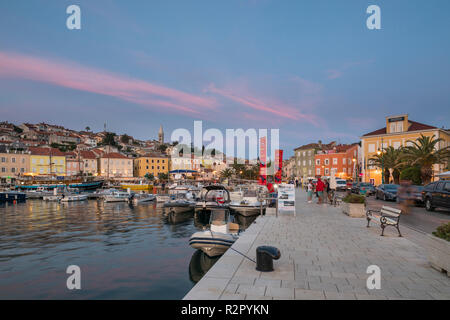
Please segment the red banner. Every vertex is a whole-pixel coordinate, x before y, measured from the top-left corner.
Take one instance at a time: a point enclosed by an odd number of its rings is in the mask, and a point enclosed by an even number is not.
[[[282,179],[282,168],[283,154],[283,150],[275,150],[275,168],[274,179],[275,183],[281,183]]]
[[[266,173],[267,165],[267,154],[266,156],[267,150],[267,138],[265,137],[261,137],[260,140],[260,147],[259,145],[260,155],[259,154],[260,163],[259,184],[264,185],[268,184],[267,183],[267,171]]]

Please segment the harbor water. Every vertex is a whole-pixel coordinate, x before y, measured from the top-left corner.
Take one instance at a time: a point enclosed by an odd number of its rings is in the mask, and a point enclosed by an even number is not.
[[[29,200],[23,203],[0,205],[0,299],[181,299],[216,261],[193,249],[188,245],[189,237],[195,232],[203,228],[204,224],[191,213],[178,216],[166,216],[155,202],[133,207],[127,203],[105,203],[96,200],[68,203],[47,202],[40,200]],[[66,272],[69,265],[78,265],[81,270],[81,290],[68,290],[66,283],[69,276]],[[237,220],[245,229],[255,218]]]

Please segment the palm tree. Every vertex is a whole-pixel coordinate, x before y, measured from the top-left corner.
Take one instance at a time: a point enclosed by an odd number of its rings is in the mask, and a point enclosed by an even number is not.
[[[384,179],[385,183],[389,183],[390,177],[391,175],[390,170],[392,170],[392,174],[395,184],[399,184],[400,169],[403,164],[400,157],[402,150],[402,148],[396,149],[391,146],[385,149],[368,160],[375,166],[383,169]]]
[[[228,168],[225,169],[220,172],[220,174],[221,178],[226,179],[228,179],[228,183],[229,185],[229,180],[232,176],[234,172],[233,171],[232,169]]]
[[[422,182],[427,185],[430,182],[433,175],[433,164],[443,164],[448,163],[450,156],[450,146],[448,146],[438,149],[438,143],[445,140],[441,138],[436,138],[433,136],[429,137],[421,135],[416,141],[408,140],[412,145],[404,148],[402,159],[404,161],[410,166],[416,166],[420,167]]]

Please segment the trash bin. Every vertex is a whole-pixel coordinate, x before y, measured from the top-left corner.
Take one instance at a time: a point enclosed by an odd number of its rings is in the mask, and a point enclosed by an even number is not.
[[[271,246],[259,246],[256,250],[256,270],[260,271],[265,272],[273,271],[273,261],[275,258],[275,260],[279,259],[281,255],[279,249],[276,248]]]

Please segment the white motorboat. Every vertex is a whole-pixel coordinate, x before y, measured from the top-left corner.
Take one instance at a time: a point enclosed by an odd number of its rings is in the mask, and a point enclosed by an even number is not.
[[[86,194],[63,194],[61,200],[59,201],[64,202],[68,202],[83,201],[88,199],[88,195]]]
[[[156,201],[159,203],[164,203],[171,200],[170,196],[167,194],[158,194],[154,195],[156,196]]]
[[[44,197],[43,195],[43,200],[46,201],[57,202],[61,200],[62,199],[62,195],[45,195]]]
[[[105,196],[104,198],[104,202],[129,202],[131,197],[131,193],[115,190],[110,194]]]
[[[260,214],[261,209],[265,210],[262,205],[258,198],[257,191],[255,190],[245,190],[243,194],[242,200],[238,201],[233,201],[229,204],[229,208],[236,212],[236,213],[240,214],[244,216],[252,216]]]
[[[227,208],[230,201],[230,194],[228,190],[224,186],[220,185],[212,185],[208,186],[204,186],[201,195],[201,199],[196,203],[195,208],[195,212],[199,212],[208,213],[213,209]]]
[[[154,201],[156,198],[154,194],[144,193],[140,193],[136,194],[133,194],[131,198],[132,199],[132,203],[135,205],[142,203],[145,203]]]
[[[201,250],[210,257],[221,255],[238,239],[239,225],[235,224],[230,221],[229,209],[222,208],[224,209],[212,209],[210,217],[210,229],[208,230],[196,232],[190,237],[189,243],[192,248]]]

